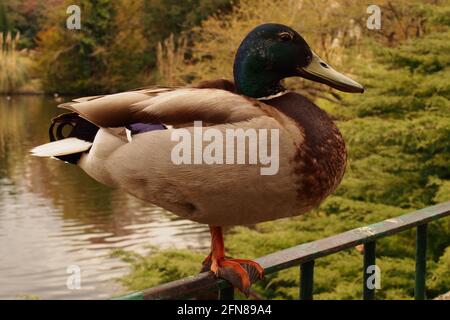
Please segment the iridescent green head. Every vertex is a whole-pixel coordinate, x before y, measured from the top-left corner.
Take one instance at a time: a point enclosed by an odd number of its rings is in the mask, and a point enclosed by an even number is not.
[[[285,90],[279,82],[285,78],[297,76],[324,83],[342,91],[363,93],[364,89],[360,84],[337,72],[315,54],[304,39],[294,30],[284,25],[271,23],[261,25],[252,30],[244,39],[237,52],[234,65],[234,78],[237,89],[240,93],[250,97],[259,98],[273,95]]]

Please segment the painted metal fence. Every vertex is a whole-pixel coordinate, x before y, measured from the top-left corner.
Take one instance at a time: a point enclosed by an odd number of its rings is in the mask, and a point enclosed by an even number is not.
[[[333,236],[293,247],[273,253],[255,260],[264,268],[266,274],[274,273],[291,267],[300,266],[300,280],[299,297],[303,300],[313,299],[314,272],[315,260],[328,255],[363,244],[364,248],[363,271],[363,298],[367,300],[375,299],[375,289],[369,288],[366,284],[370,274],[366,271],[369,266],[375,265],[376,255],[376,241],[381,238],[387,237],[409,229],[416,228],[416,257],[415,286],[415,300],[422,300],[426,298],[426,269],[427,227],[429,222],[446,217],[450,214],[450,201],[363,227],[358,228]],[[139,292],[129,294],[118,299],[136,300],[169,299],[185,299],[196,298],[210,292],[218,292],[217,298],[223,300],[232,300],[234,296],[234,289],[224,280],[215,278],[211,271],[168,283]]]

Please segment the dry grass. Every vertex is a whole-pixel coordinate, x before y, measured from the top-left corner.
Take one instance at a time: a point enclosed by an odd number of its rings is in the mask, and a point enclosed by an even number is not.
[[[31,60],[22,52],[18,51],[17,46],[21,35],[18,33],[14,36],[9,32],[5,34],[0,32],[0,93],[4,93],[8,94],[17,92],[21,87],[25,85],[30,78]]]
[[[160,41],[157,46],[157,68],[160,82],[161,80],[167,85],[179,85],[183,83],[180,77],[179,67],[183,65],[184,60],[184,56],[187,48],[187,42],[185,37],[179,37],[176,41],[173,34],[162,43]]]

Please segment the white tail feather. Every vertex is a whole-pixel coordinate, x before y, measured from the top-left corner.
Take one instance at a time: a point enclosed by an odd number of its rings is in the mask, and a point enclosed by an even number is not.
[[[67,155],[86,151],[92,146],[91,142],[86,141],[76,138],[72,137],[52,142],[33,148],[31,152],[33,156],[42,157],[53,157]]]

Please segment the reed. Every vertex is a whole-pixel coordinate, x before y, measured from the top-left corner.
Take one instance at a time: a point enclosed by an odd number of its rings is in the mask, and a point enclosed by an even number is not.
[[[157,66],[158,74],[160,79],[159,80],[163,82],[167,85],[178,85],[182,83],[182,79],[180,79],[180,74],[179,69],[182,65],[184,61],[184,57],[187,47],[187,42],[186,37],[182,36],[175,40],[174,35],[172,33],[168,38],[161,43],[161,42],[158,43],[156,52],[157,60]]]
[[[0,32],[0,93],[9,94],[17,92],[29,79],[31,64],[30,59],[26,56],[24,52],[18,52],[17,45],[20,39],[20,33],[16,33],[14,37],[11,32],[5,33]]]

